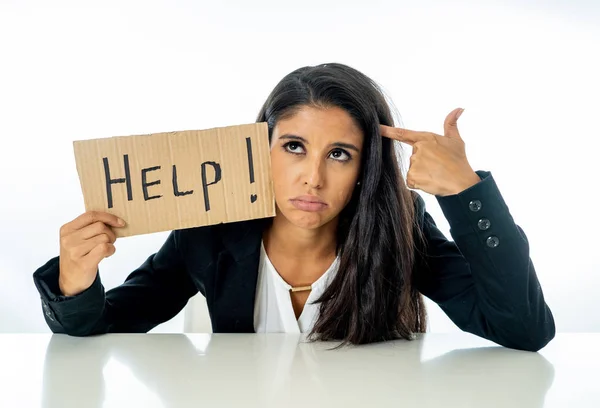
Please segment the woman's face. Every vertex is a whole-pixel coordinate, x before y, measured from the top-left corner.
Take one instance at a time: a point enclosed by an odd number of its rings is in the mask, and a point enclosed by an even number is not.
[[[276,204],[280,213],[290,222],[299,227],[309,229],[319,228],[336,218],[350,200],[358,179],[363,143],[363,133],[346,111],[338,107],[320,108],[304,106],[292,116],[277,122],[273,130],[271,144],[271,160]]]

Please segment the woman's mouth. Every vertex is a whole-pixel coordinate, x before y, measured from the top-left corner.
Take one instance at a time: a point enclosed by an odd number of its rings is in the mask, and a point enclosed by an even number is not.
[[[319,198],[315,196],[307,195],[296,197],[289,200],[293,206],[302,211],[315,212],[321,211],[327,208],[328,206],[324,201]]]

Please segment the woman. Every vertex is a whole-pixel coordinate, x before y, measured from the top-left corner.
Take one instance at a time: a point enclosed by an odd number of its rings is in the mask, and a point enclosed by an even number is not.
[[[260,111],[257,122],[268,122],[277,216],[270,218],[173,231],[160,250],[129,275],[123,284],[105,293],[97,271],[100,260],[115,253],[113,229],[124,225],[114,215],[88,212],[61,227],[61,254],[36,271],[33,278],[42,298],[46,320],[52,331],[79,336],[110,332],[145,332],[176,315],[198,290],[206,297],[214,332],[309,332],[312,339],[335,340],[356,344],[402,338],[427,330],[423,294],[437,303],[459,328],[511,348],[538,351],[554,337],[554,319],[544,299],[528,250],[528,241],[522,229],[515,224],[490,172],[471,170],[456,124],[462,110],[457,108],[445,118],[445,136],[394,128],[389,108],[377,84],[361,73],[340,63],[301,68],[287,75],[275,88]],[[450,225],[454,242],[447,240],[425,209],[422,197],[408,189],[400,173],[393,138],[414,146],[406,184],[435,195]]]

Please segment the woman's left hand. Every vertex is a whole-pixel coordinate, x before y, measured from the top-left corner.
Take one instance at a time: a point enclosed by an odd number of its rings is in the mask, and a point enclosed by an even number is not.
[[[380,125],[381,135],[413,146],[413,152],[410,158],[410,164],[406,179],[408,187],[421,190],[430,194],[441,196],[457,194],[476,184],[481,180],[471,167],[466,157],[465,144],[459,133],[457,126],[457,121],[464,109],[456,108],[446,118],[444,124],[444,136],[433,133],[416,131]]]

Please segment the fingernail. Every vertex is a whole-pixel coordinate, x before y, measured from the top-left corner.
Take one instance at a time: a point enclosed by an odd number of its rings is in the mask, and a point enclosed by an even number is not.
[[[123,226],[125,225],[125,221],[123,219],[119,218],[118,217],[118,221],[117,221],[119,226]]]
[[[456,117],[457,121],[458,120],[460,116],[461,116],[464,111],[464,110],[462,107],[457,114]]]

